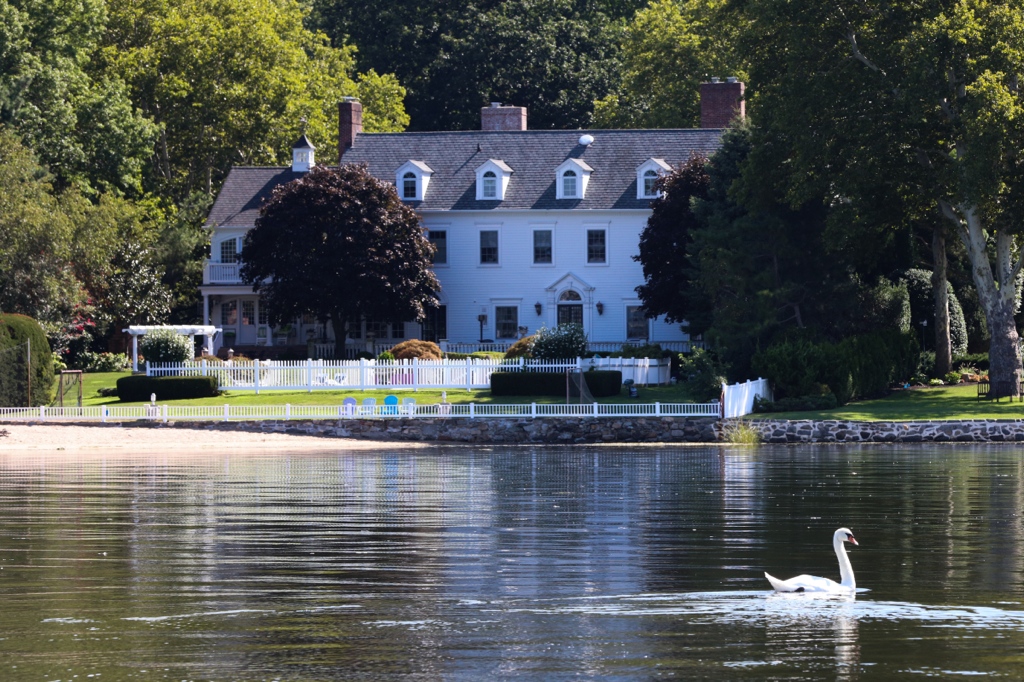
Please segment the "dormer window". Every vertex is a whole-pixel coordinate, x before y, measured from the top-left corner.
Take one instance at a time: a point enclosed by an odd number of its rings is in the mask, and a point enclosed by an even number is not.
[[[590,176],[593,170],[590,166],[580,159],[571,158],[562,163],[556,170],[556,199],[584,199]]]
[[[671,167],[662,159],[651,158],[646,161],[637,168],[637,199],[655,199],[661,197],[661,192],[656,189],[656,183],[659,177],[671,171]]]
[[[575,171],[571,170],[568,170],[563,173],[562,180],[562,193],[564,198],[577,198],[577,175]]]
[[[503,201],[506,193],[513,170],[506,164],[500,160],[494,159],[489,159],[476,169],[477,188],[476,199],[480,201]]]
[[[396,170],[396,180],[395,184],[398,189],[400,197],[405,201],[424,201],[428,186],[433,170],[422,161],[410,160]]]

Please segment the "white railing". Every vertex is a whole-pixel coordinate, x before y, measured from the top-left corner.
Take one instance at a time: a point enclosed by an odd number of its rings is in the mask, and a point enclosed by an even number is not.
[[[146,376],[215,376],[222,390],[248,391],[287,390],[373,390],[464,389],[469,390],[490,388],[490,375],[497,371],[533,371],[550,372],[587,371],[593,369],[621,371],[623,381],[631,380],[638,385],[664,384],[669,382],[670,364],[669,359],[625,358],[598,358],[561,361],[517,360],[494,360],[469,358],[464,360],[420,360],[380,361],[376,360],[230,361],[215,363],[206,361],[147,365]]]
[[[189,421],[227,421],[355,419],[360,418],[546,418],[569,417],[612,418],[637,417],[720,417],[719,402],[690,404],[668,403],[576,404],[494,404],[488,403],[390,404],[350,404],[315,406],[293,405],[274,405],[244,406],[225,404],[221,406],[174,406],[165,404],[124,406],[0,408],[0,422],[46,422]]]
[[[240,284],[239,263],[229,263],[207,262],[204,269],[204,284]]]
[[[723,396],[722,400],[724,415],[727,418],[740,417],[753,412],[754,401],[756,397],[771,399],[771,390],[767,379],[760,378],[756,380],[751,380],[744,383],[730,385],[722,384]]]

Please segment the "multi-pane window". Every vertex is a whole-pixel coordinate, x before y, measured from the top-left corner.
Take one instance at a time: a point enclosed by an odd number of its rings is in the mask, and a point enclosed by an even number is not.
[[[391,338],[396,339],[401,339],[405,338],[405,331],[404,322],[397,322],[391,324]]]
[[[268,308],[265,304],[261,304],[258,309],[258,324],[265,325],[269,324],[269,312]]]
[[[503,339],[516,338],[518,329],[518,308],[514,306],[495,306],[495,330],[496,338]]]
[[[484,230],[480,232],[480,264],[496,264],[499,262],[498,241],[498,231],[494,230]]]
[[[237,239],[232,238],[221,242],[220,245],[220,263],[234,263],[238,262]]]
[[[428,239],[435,248],[433,259],[433,264],[447,264],[447,232],[444,230],[430,230],[428,233]]]
[[[533,262],[536,264],[552,264],[552,230],[535,230],[533,233]]]
[[[643,193],[645,197],[655,197],[656,193],[655,184],[657,180],[658,176],[657,172],[653,170],[648,170],[644,172],[643,179]]]
[[[496,174],[492,171],[486,171],[483,176],[482,196],[486,199],[493,199],[497,198],[497,179]]]
[[[403,186],[402,193],[403,199],[416,199],[417,195],[417,179],[415,174],[411,172],[408,172],[403,175]]]
[[[233,300],[222,302],[221,309],[221,325],[226,326],[233,326],[237,324],[238,318],[238,310],[237,301]]]
[[[371,318],[366,320],[366,327],[367,335],[379,339],[388,337],[388,326],[387,322]]]
[[[352,339],[362,339],[362,326],[361,322],[356,322],[354,323],[349,323],[347,334],[347,338]]]
[[[626,306],[626,339],[640,339],[647,340],[649,337],[649,325],[642,306]]]
[[[251,325],[255,324],[255,302],[250,300],[242,300],[242,310],[241,321],[243,325]]]
[[[438,342],[439,340],[447,338],[447,323],[446,306],[442,305],[427,311],[422,330],[422,336],[424,340]]]
[[[587,263],[606,263],[606,231],[602,229],[594,229],[592,230],[587,230]]]
[[[565,198],[577,198],[577,175],[575,171],[571,170],[568,170],[563,173],[562,179],[563,185],[563,189],[562,193]]]

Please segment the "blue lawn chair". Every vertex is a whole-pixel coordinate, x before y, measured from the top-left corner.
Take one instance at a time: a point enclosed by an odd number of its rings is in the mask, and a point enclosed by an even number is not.
[[[355,398],[350,397],[346,397],[343,401],[343,413],[346,415],[355,415],[357,410],[357,402]]]
[[[393,395],[387,395],[384,400],[384,407],[383,414],[392,415],[398,415],[398,398]]]

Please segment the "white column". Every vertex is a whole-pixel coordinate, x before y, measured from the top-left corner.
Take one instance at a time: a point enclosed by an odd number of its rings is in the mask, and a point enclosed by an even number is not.
[[[132,367],[133,373],[138,371],[138,336],[132,333]]]

